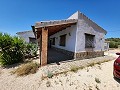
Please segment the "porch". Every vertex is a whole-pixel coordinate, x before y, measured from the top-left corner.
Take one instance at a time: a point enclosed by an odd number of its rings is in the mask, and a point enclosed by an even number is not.
[[[40,58],[40,65],[42,66],[47,64],[48,63],[58,62],[60,61],[67,60],[71,59],[71,53],[70,51],[70,55],[67,55],[54,49],[50,48],[48,48],[48,37],[49,37],[54,34],[67,28],[73,26],[71,25],[75,25],[77,22],[77,20],[75,19],[69,19],[67,20],[60,20],[56,21],[40,22],[36,23],[36,25],[34,26],[32,26],[32,28],[36,38],[37,38],[39,47],[39,51],[40,55],[39,54]]]
[[[73,59],[74,58],[69,55],[67,55],[61,52],[56,50],[57,49],[49,48],[48,49],[48,56],[47,61],[48,65],[50,63],[59,63],[60,61],[64,61]]]

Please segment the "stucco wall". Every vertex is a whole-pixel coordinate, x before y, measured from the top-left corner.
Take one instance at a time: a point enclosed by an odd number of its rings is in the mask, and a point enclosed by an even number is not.
[[[25,42],[29,43],[29,37],[31,37],[35,38],[33,31],[27,31],[25,32],[21,32],[17,33],[19,37],[22,37],[20,38],[24,39]]]
[[[56,33],[57,34],[55,34],[51,36],[50,37],[50,38],[54,38],[55,36],[55,45],[51,45],[54,47],[67,50],[70,51],[75,52],[75,48],[76,38],[76,34],[77,26],[75,25],[70,26],[72,27],[66,28],[66,29]],[[66,46],[65,47],[63,46],[59,46],[60,36],[65,34],[66,34],[67,34],[66,37]],[[69,34],[70,32],[70,36]]]
[[[78,20],[76,35],[77,33],[76,40],[76,47],[75,51],[76,53],[80,52],[84,51],[83,52],[88,50],[92,50],[90,49],[85,48],[85,33],[95,35],[95,39],[94,42],[95,48],[91,49],[94,51],[104,51],[104,35],[105,35],[103,31],[102,33],[102,31],[95,28],[94,28],[88,24],[85,20],[81,19]]]

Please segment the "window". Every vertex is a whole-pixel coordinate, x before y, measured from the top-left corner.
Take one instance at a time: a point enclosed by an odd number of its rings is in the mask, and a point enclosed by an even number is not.
[[[55,45],[55,38],[56,37],[52,38],[52,45]]]
[[[61,35],[60,38],[60,46],[65,46],[66,44],[66,33],[65,35]]]
[[[30,37],[29,38],[29,43],[36,43],[36,38]]]
[[[85,34],[85,48],[94,48],[94,41],[95,35],[87,34]]]

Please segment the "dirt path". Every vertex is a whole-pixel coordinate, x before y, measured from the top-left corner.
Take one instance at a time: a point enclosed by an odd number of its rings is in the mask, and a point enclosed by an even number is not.
[[[27,76],[19,77],[18,77],[15,75],[11,75],[11,73],[10,72],[16,68],[18,67],[12,68],[1,68],[0,66],[0,90],[120,90],[120,80],[115,80],[113,77],[113,64],[114,60],[111,61],[100,64],[99,66],[98,64],[92,67],[88,67],[84,69],[80,70],[77,71],[79,72],[70,72],[58,75],[59,76],[54,76],[54,77],[43,80],[41,80],[42,72],[41,67],[40,69],[36,74],[32,74]],[[116,57],[115,55],[116,51],[114,52],[108,51],[111,53],[109,54],[110,56],[112,55]],[[112,53],[114,54],[111,54]]]
[[[0,90],[85,90],[83,89],[88,90],[120,90],[120,81],[118,81],[114,80],[112,73],[113,69],[113,61],[109,61],[109,62],[104,63],[100,65],[96,65],[93,67],[89,67],[82,70],[80,70],[77,72],[69,72],[66,74],[62,74],[54,77],[50,79],[46,79],[42,81],[41,80],[41,73],[39,70],[36,74],[32,74],[24,77],[16,77],[15,75],[11,75],[9,72],[13,69],[2,69],[0,76]],[[96,77],[96,81],[95,79]]]
[[[76,73],[72,72],[54,77],[52,79],[44,80],[41,85],[41,89],[54,90],[120,90],[120,81],[118,82],[114,79],[112,74],[113,70],[113,61],[111,61],[100,65],[96,65],[93,67],[89,67],[82,70],[80,70]],[[46,87],[46,86],[49,81],[50,87]]]

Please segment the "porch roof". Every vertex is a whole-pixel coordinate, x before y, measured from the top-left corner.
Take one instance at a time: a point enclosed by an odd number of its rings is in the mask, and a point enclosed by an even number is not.
[[[64,29],[67,29],[65,28],[72,26],[70,25],[75,25],[77,23],[77,19],[68,19],[66,20],[60,20],[48,21],[44,21],[38,22],[34,25],[36,26],[32,26],[33,30],[33,31],[35,34],[35,36],[36,34],[38,39],[40,35],[41,34],[42,28],[44,28],[48,29],[48,34],[49,36],[54,34]]]

